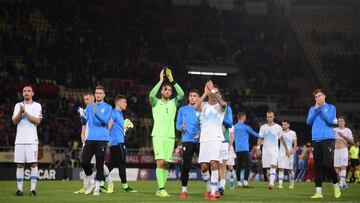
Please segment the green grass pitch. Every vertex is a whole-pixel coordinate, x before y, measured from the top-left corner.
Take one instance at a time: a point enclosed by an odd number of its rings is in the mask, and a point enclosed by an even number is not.
[[[82,181],[39,181],[37,190],[38,196],[34,197],[29,197],[29,180],[24,183],[24,197],[16,197],[15,194],[17,188],[16,181],[0,181],[0,203],[17,202],[22,203],[35,202],[54,203],[70,202],[74,203],[106,202],[204,202],[203,197],[205,187],[203,182],[199,181],[190,181],[188,187],[188,198],[182,201],[179,197],[181,189],[181,181],[168,181],[166,189],[172,197],[166,198],[160,198],[155,196],[157,182],[153,181],[145,181],[129,182],[130,186],[139,191],[138,193],[123,193],[119,191],[120,187],[120,183],[115,181],[115,192],[112,194],[102,194],[99,196],[87,195],[89,196],[72,194],[82,186]],[[308,198],[315,192],[314,183],[296,183],[293,190],[288,189],[288,185],[286,182],[284,189],[276,189],[271,191],[267,189],[267,183],[251,183],[256,188],[250,189],[240,189],[230,190],[228,187],[225,192],[225,196],[221,197],[218,202],[287,202],[360,202],[360,184],[348,184],[349,188],[342,192],[341,198],[337,199],[334,198],[332,184],[328,183],[324,183],[323,188],[324,199],[315,201]]]

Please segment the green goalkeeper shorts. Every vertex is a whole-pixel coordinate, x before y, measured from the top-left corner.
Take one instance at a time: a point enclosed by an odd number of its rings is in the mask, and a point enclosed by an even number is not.
[[[154,137],[152,138],[153,144],[154,153],[155,157],[155,160],[164,160],[167,162],[172,162],[173,152],[175,143],[175,139],[174,138],[158,137]]]

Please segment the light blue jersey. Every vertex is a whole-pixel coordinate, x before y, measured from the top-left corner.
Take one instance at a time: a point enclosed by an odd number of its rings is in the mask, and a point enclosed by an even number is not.
[[[177,130],[182,132],[182,142],[191,142],[198,143],[199,139],[195,136],[200,133],[200,125],[199,121],[200,113],[195,110],[195,108],[190,105],[187,105],[180,108],[177,115],[176,126]],[[182,124],[186,124],[186,129],[182,131]]]
[[[99,141],[109,141],[109,136],[108,123],[109,123],[112,111],[112,107],[108,104],[105,102],[101,102],[99,103],[89,104],[85,110],[86,116],[87,117],[82,119],[82,125],[87,125],[87,133],[86,140]],[[96,106],[97,114],[94,114],[94,105]]]
[[[247,151],[249,151],[249,136],[251,135],[257,138],[259,138],[259,134],[254,131],[251,127],[243,123],[238,122],[238,123],[234,125],[235,149],[236,152]]]
[[[319,108],[315,108],[314,106],[310,108],[308,116],[306,123],[311,126],[312,126],[312,141],[318,141],[330,139],[335,139],[334,133],[333,130],[333,126],[336,120],[336,109],[334,105],[329,104],[325,103],[325,105]]]
[[[124,119],[123,114],[121,110],[115,108],[112,112],[112,114],[111,118],[113,121],[113,125],[110,131],[110,137],[109,144],[112,146],[118,145],[119,144],[124,143]]]

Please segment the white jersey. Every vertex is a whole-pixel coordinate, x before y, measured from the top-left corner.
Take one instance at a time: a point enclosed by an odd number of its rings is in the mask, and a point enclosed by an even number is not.
[[[278,141],[282,135],[282,133],[283,131],[281,126],[275,123],[274,125],[270,126],[267,124],[261,125],[259,133],[260,137],[264,139],[263,150],[263,151],[267,151],[278,152],[279,147],[278,146]]]
[[[335,127],[337,128],[334,128],[335,138],[336,139],[342,140],[344,143],[348,144],[346,140],[339,135],[338,132],[343,132],[341,133],[345,134],[346,137],[350,139],[353,139],[353,135],[351,130],[350,129],[346,127],[342,129],[338,128],[340,127]]]
[[[284,139],[286,143],[288,149],[290,152],[293,148],[293,144],[294,140],[296,140],[297,139],[296,132],[292,130],[290,130],[287,132],[283,131],[282,136]],[[285,154],[286,152],[284,145],[281,142],[280,147],[280,154]]]
[[[15,144],[38,144],[38,137],[36,125],[32,123],[24,116],[23,115],[20,121],[17,125],[17,131],[16,135]],[[13,114],[13,119],[20,111],[20,105],[22,105],[25,107],[25,111],[30,115],[36,118],[41,118],[42,120],[42,108],[40,104],[36,102],[32,102],[31,104],[25,104],[24,102],[20,102],[15,105],[15,106]]]
[[[216,105],[211,105],[207,102],[202,103],[201,112],[201,125],[200,142],[222,141],[224,141],[224,137],[222,129],[222,126],[224,118],[225,113],[225,109],[223,109],[219,103],[215,104]]]

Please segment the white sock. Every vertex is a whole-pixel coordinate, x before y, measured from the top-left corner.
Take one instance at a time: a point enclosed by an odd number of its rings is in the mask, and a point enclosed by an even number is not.
[[[243,183],[244,186],[247,186],[248,185],[248,181],[246,180],[244,180]]]
[[[37,166],[35,167],[31,167],[31,178],[30,176],[31,182],[31,187],[30,191],[36,190],[36,186],[38,177],[38,168]]]
[[[294,173],[291,169],[291,171],[289,171],[289,179],[291,183],[294,183]]]
[[[182,192],[187,192],[187,186],[182,186]]]
[[[23,186],[24,172],[24,168],[17,168],[16,175],[17,180],[17,184],[18,190],[23,191]]]
[[[282,185],[283,184],[284,172],[285,171],[279,171],[278,178],[279,184]]]
[[[83,180],[83,189],[87,189],[85,188],[86,182],[86,175],[83,169],[83,175],[84,173]]]
[[[276,174],[276,169],[274,168],[270,168],[270,184],[274,185],[275,178]]]
[[[225,189],[226,181],[226,179],[221,179],[220,182],[220,188],[221,186],[224,190]]]
[[[230,171],[232,170],[230,170],[229,177],[230,181],[234,181],[235,176],[236,174],[235,175],[235,170]]]
[[[345,182],[346,176],[346,170],[341,169],[340,174],[340,184],[342,185],[346,185],[346,180]]]
[[[316,187],[316,193],[322,194],[322,187]]]
[[[100,191],[100,184],[101,184],[100,180],[95,180],[95,187],[94,191],[96,191],[96,192]]]
[[[110,173],[108,168],[104,163],[104,168],[103,166],[104,170],[104,175],[106,179],[106,180],[108,183],[108,185],[112,185],[113,183],[112,179],[110,175]]]
[[[210,191],[211,187],[210,182],[210,175],[209,171],[205,171],[207,172],[201,172],[202,178],[206,185],[207,191]]]
[[[219,171],[217,170],[212,170],[211,173],[211,195],[215,195],[216,190],[218,185],[219,175]]]
[[[84,189],[87,189],[91,183],[92,179],[93,181],[93,176],[92,175],[86,176],[86,174],[84,174]]]

